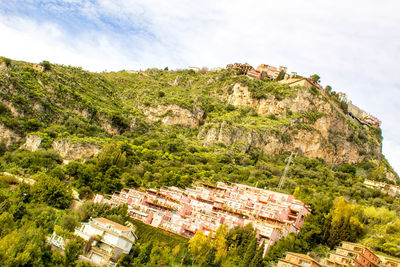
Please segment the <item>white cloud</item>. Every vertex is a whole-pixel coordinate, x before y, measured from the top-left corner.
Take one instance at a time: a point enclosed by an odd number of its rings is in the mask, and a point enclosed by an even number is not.
[[[323,83],[330,84],[337,90],[346,92],[356,104],[379,117],[383,121],[384,141],[384,152],[393,166],[400,172],[399,148],[400,144],[400,128],[397,117],[400,110],[398,103],[400,82],[398,71],[398,63],[400,59],[400,31],[398,31],[400,2],[392,0],[378,2],[373,0],[333,1],[322,0],[250,1],[227,0],[215,1],[208,0],[200,1],[181,0],[161,1],[150,0],[141,1],[106,0],[90,1],[68,0],[57,13],[66,8],[65,15],[80,14],[98,27],[86,28],[84,23],[79,31],[70,32],[70,25],[58,23],[57,18],[45,20],[30,16],[0,14],[0,32],[4,41],[0,42],[0,51],[7,57],[39,62],[45,59],[62,64],[79,65],[94,71],[155,67],[183,68],[189,65],[206,66],[219,66],[238,61],[255,65],[262,63],[287,66],[291,70],[307,75],[317,72],[322,78]],[[60,1],[49,1],[55,10]]]

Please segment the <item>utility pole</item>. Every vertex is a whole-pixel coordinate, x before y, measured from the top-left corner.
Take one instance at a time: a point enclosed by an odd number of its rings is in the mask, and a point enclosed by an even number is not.
[[[294,152],[291,152],[291,155],[290,155],[286,166],[280,180],[278,187],[278,189],[281,189],[284,183],[285,177],[286,179],[287,172],[289,168],[289,166],[291,163],[292,158],[294,154]]]

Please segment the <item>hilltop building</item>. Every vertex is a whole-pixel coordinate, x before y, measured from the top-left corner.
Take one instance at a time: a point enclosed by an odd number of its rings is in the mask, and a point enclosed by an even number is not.
[[[339,101],[342,101],[348,104],[348,112],[351,116],[356,118],[360,122],[363,124],[367,124],[372,125],[378,127],[380,127],[382,122],[377,118],[365,111],[353,104],[351,100],[348,99],[346,94],[341,92],[338,92],[337,94]]]
[[[226,67],[226,69],[231,69],[238,75],[242,74],[245,75],[251,70],[254,70],[254,68],[250,65],[247,63],[243,64],[239,63],[235,63],[233,64],[228,64]]]
[[[261,73],[253,69],[253,70],[248,71],[247,74],[248,77],[257,79],[261,79]]]
[[[201,70],[200,69],[199,67],[195,67],[191,66],[192,67],[188,67],[188,70],[192,70],[196,73],[197,73]]]
[[[111,266],[115,264],[122,254],[129,254],[130,251],[137,238],[133,229],[114,222],[104,218],[95,218],[97,219],[92,219],[87,223],[82,223],[80,228],[75,230],[75,235],[82,237],[87,243],[84,253],[85,254],[80,256],[81,260],[87,261],[93,264],[102,266],[107,265]]]
[[[213,234],[221,224],[225,224],[229,228],[245,225],[251,223],[256,230],[260,243],[265,241],[266,250],[278,240],[292,232],[297,233],[302,225],[304,217],[310,213],[310,209],[302,202],[289,195],[239,184],[228,184],[220,182],[215,185],[200,183],[194,188],[181,189],[176,187],[163,187],[159,190],[151,189],[141,191],[136,189],[123,190],[119,193],[115,193],[110,200],[115,206],[127,203],[129,215],[133,218],[153,226],[190,238],[198,231],[202,231],[207,235]],[[94,196],[97,203],[104,203],[104,198]]]
[[[315,87],[321,90],[322,90],[322,86],[313,80],[309,78],[299,77],[298,78],[296,73],[296,77],[294,77],[280,81],[278,82],[282,83],[287,84],[292,87],[297,86],[303,86],[307,88],[310,88]]]

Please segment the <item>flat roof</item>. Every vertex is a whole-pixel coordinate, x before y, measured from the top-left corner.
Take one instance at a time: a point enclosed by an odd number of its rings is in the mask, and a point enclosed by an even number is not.
[[[114,228],[123,231],[132,231],[132,229],[117,223],[113,221],[109,220],[105,218],[96,218],[92,220],[95,221],[105,224],[108,224],[112,226]]]

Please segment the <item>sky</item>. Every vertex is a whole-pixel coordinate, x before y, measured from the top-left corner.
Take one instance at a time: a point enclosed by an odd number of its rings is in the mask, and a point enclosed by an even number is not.
[[[400,103],[400,2],[396,0],[305,0],[248,0],[244,1],[230,0],[171,0],[167,1],[143,0],[58,0],[0,0],[0,56],[32,62],[47,60],[53,63],[77,66],[93,71],[144,69],[151,67],[176,69],[190,66],[223,67],[228,63],[243,62],[256,66],[262,63],[277,66],[285,66],[303,76],[308,76],[317,73],[321,78],[321,85],[331,85],[334,91],[346,93],[352,102],[381,120],[384,139],[383,152],[396,171],[400,173]]]

